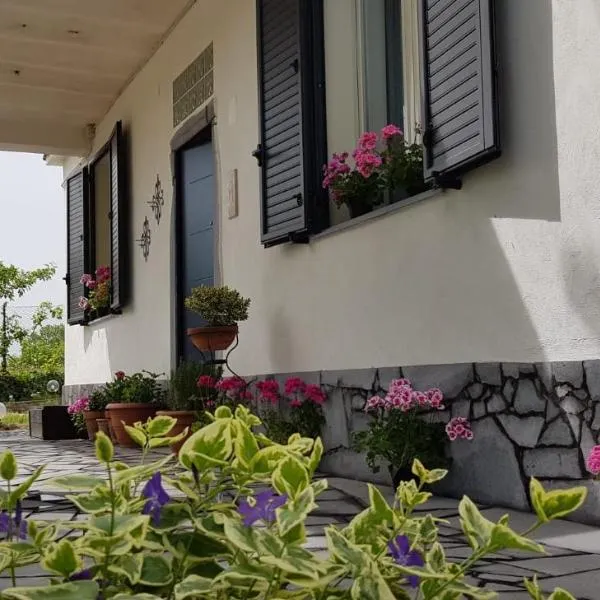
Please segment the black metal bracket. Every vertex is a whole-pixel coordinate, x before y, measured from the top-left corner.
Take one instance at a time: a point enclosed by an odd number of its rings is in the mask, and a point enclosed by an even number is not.
[[[442,189],[447,189],[462,190],[462,181],[457,175],[450,173],[441,173],[434,172],[432,175],[434,179],[435,186]]]
[[[288,238],[291,243],[298,244],[308,244],[310,240],[309,239],[309,235],[307,231],[302,231],[298,232],[293,232],[289,233],[289,238]]]
[[[252,153],[252,155],[257,161],[259,167],[262,167],[264,163],[265,159],[265,152],[263,146],[259,143],[256,148]]]

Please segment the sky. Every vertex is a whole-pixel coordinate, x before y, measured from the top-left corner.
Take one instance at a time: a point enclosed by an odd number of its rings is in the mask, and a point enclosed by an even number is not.
[[[58,268],[53,281],[38,283],[30,292],[14,303],[20,306],[31,306],[47,300],[59,305],[65,305],[66,293],[65,284],[62,279],[66,272],[66,227],[65,198],[62,186],[63,168],[47,166],[41,155],[9,152],[0,152],[0,250],[0,261],[28,269],[39,267],[52,262]]]

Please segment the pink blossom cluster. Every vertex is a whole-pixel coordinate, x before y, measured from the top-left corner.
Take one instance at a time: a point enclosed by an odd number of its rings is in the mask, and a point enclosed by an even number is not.
[[[356,169],[365,179],[369,177],[383,164],[383,160],[380,154],[375,150],[378,142],[378,137],[377,133],[371,132],[365,132],[360,136],[357,147],[352,154],[356,165]]]
[[[355,164],[355,169],[363,178],[368,179],[382,166],[384,159],[377,149],[380,135],[384,145],[397,136],[403,136],[402,130],[394,124],[388,124],[381,130],[380,134],[373,132],[364,132],[360,137],[356,147],[352,154]],[[334,187],[352,173],[352,168],[347,164],[348,152],[334,153],[330,161],[323,167],[324,177],[322,185],[324,189],[329,189],[334,196],[338,193]]]
[[[90,290],[89,299],[85,297],[80,297],[78,305],[81,309],[86,310],[93,308],[97,308],[108,305],[110,294],[111,268],[107,266],[101,266],[96,269],[94,276],[90,274],[84,274],[80,279],[80,283]]]
[[[386,411],[398,409],[404,412],[406,412],[414,408],[427,408],[439,410],[443,410],[445,407],[443,403],[443,395],[440,389],[434,388],[424,392],[414,390],[409,380],[403,378],[393,380],[390,384],[386,397],[374,396],[368,400],[365,409],[367,411],[378,409],[382,409]]]
[[[349,165],[346,162],[348,158],[348,152],[342,153],[334,153],[331,160],[323,168],[324,173],[323,186],[324,190],[328,188],[341,176],[350,173],[351,169]]]
[[[326,395],[318,384],[308,384],[298,377],[290,377],[285,381],[284,388],[284,398],[288,400],[291,408],[298,408],[308,401],[316,405],[321,406],[326,402]],[[275,404],[281,396],[280,389],[278,382],[274,380],[264,380],[256,383],[256,388],[258,392],[258,400],[265,401]]]
[[[95,278],[90,274],[85,274],[81,277],[80,282],[82,284],[89,290],[93,290],[100,284],[106,283],[110,281],[111,277],[111,271],[110,267],[106,266],[101,266],[96,269],[95,274]]]
[[[209,375],[200,375],[197,381],[197,387],[202,388],[214,389],[216,385],[217,381],[213,376]]]
[[[277,404],[280,397],[280,390],[279,383],[275,380],[271,379],[267,379],[262,381],[258,381],[255,386],[261,401],[268,402],[272,404]]]
[[[600,475],[600,445],[595,445],[592,449],[589,454],[586,461],[586,468],[592,475],[596,476]]]
[[[463,417],[455,417],[450,420],[446,426],[446,433],[450,441],[454,441],[458,439],[465,439],[469,441],[473,439],[473,434],[470,423]]]
[[[252,394],[247,388],[247,383],[242,377],[229,377],[223,378],[216,382],[214,387],[218,391],[223,393],[231,399],[250,400],[252,399]]]
[[[89,406],[89,398],[85,396],[79,397],[76,401],[67,408],[67,412],[70,414],[76,414],[84,412],[88,410]]]

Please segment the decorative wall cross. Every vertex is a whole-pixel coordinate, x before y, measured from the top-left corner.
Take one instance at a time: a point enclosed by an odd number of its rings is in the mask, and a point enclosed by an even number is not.
[[[135,240],[142,249],[143,256],[146,262],[147,262],[149,256],[151,240],[151,231],[149,221],[147,217],[144,220],[142,232],[140,239]]]
[[[164,193],[161,181],[158,173],[157,175],[154,194],[150,202],[148,202],[151,208],[155,218],[159,225],[162,215],[162,211],[164,204]]]

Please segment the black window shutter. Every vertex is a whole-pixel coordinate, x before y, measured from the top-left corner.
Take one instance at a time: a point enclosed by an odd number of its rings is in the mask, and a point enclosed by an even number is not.
[[[70,325],[85,323],[85,311],[79,306],[81,298],[85,296],[85,287],[80,281],[87,268],[87,250],[88,238],[85,234],[88,220],[88,172],[86,168],[67,180],[66,184],[67,198],[67,274],[65,278],[67,285],[67,320]]]
[[[255,154],[262,168],[261,240],[266,247],[289,241],[296,242],[307,242],[318,189],[318,175],[323,155],[324,123],[323,99],[318,91],[323,89],[322,72],[322,40],[316,24],[322,22],[322,2],[313,0],[257,0],[260,120],[261,124],[261,142]]]
[[[423,41],[423,120],[425,132],[424,173],[428,181],[434,180],[443,187],[461,187],[457,176],[499,155],[500,149],[495,69],[493,0],[422,0],[421,20]]]
[[[111,205],[110,219],[111,223],[111,257],[112,287],[111,310],[116,313],[121,310],[126,301],[127,271],[127,242],[126,219],[127,200],[126,183],[126,159],[122,128],[122,124],[119,120],[116,125],[110,141]]]

